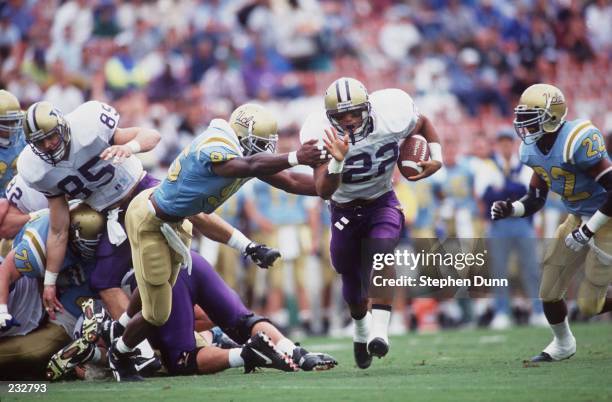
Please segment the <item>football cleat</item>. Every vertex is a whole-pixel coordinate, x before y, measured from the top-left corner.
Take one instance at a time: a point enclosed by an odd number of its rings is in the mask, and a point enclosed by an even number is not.
[[[59,379],[72,371],[77,365],[82,364],[90,360],[94,356],[95,350],[95,345],[86,341],[84,338],[80,338],[73,341],[52,356],[47,366],[46,373],[47,380],[53,381]]]
[[[338,363],[332,356],[322,353],[311,353],[299,346],[293,350],[293,362],[305,371],[319,371],[328,370],[334,368]]]
[[[147,340],[145,340],[138,345],[135,349],[136,354],[134,355],[133,359],[136,369],[141,376],[145,377],[149,377],[154,375],[162,366],[161,361],[155,353],[153,349]]]
[[[258,367],[265,367],[272,368],[283,371],[291,372],[298,371],[298,367],[291,357],[278,351],[275,347],[270,338],[262,332],[258,332],[249,339],[242,349],[241,356],[244,361],[244,367],[245,373],[253,372]]]
[[[112,344],[108,351],[108,361],[114,377],[117,382],[126,381],[140,381],[144,379],[138,374],[134,357],[137,357],[138,351],[136,350],[130,352],[124,353],[119,352],[116,347],[117,341],[116,339]]]
[[[380,358],[384,357],[388,352],[389,348],[389,344],[383,339],[379,337],[376,337],[370,341],[367,346],[369,353],[373,356]]]
[[[109,316],[101,323],[100,336],[108,347],[118,338],[122,335],[125,329],[119,322],[114,320]]]
[[[83,321],[81,331],[82,336],[87,342],[91,343],[95,343],[98,339],[100,335],[101,325],[103,317],[96,313],[94,299],[89,298],[82,305],[83,317]]]
[[[553,340],[539,355],[535,356],[530,360],[533,362],[552,362],[559,361],[571,358],[576,352],[576,342],[574,337],[572,336],[568,342],[561,343],[555,337]]]
[[[367,369],[371,364],[372,360],[372,356],[368,351],[367,344],[362,342],[353,342],[354,350],[354,355],[355,361],[358,367],[362,369]]]

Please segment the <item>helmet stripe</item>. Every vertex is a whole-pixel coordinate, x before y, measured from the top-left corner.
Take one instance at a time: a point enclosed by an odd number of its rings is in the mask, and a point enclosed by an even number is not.
[[[337,81],[335,86],[336,90],[336,94],[338,103],[342,102],[342,100],[340,92],[340,84],[339,80]]]
[[[28,115],[28,124],[31,132],[37,131],[39,130],[37,126],[35,116],[36,110],[39,104],[40,103],[36,103],[33,107],[32,109],[32,113]]]
[[[345,80],[345,87],[346,91],[347,101],[350,101],[351,99],[349,87],[349,81],[347,80]]]

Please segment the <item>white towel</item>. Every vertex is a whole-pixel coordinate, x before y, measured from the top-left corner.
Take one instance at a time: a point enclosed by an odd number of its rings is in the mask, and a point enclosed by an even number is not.
[[[180,255],[183,261],[182,269],[187,269],[189,275],[191,275],[192,267],[192,261],[189,248],[182,242],[178,234],[174,230],[168,223],[163,223],[161,227],[161,231],[164,236],[168,242],[169,246],[176,252]]]
[[[121,224],[118,222],[119,214],[121,210],[120,208],[116,208],[109,211],[107,215],[107,230],[110,242],[114,245],[118,246],[124,242],[127,238],[127,235]]]

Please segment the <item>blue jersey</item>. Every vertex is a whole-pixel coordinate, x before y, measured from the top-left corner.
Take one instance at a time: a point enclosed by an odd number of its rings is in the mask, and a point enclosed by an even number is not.
[[[175,160],[169,169],[167,176],[153,194],[155,201],[162,211],[172,216],[187,217],[201,212],[212,213],[244,184],[249,178],[234,178],[218,176],[212,170],[212,164],[226,161],[243,155],[237,136],[226,121],[219,119],[214,119],[206,130],[192,141]]]
[[[9,144],[7,147],[0,146],[0,198],[5,198],[5,189],[12,178],[17,172],[17,160],[20,153],[26,145],[25,138],[22,132],[17,135],[13,135]]]
[[[13,243],[13,248],[15,252],[14,260],[17,270],[24,276],[40,278],[44,277],[46,262],[46,244],[49,227],[49,214],[48,210],[43,210],[36,213],[26,224],[17,235]],[[64,263],[60,271],[68,270],[72,267],[76,266],[80,266],[80,262],[70,249],[67,247]],[[75,284],[79,284],[80,281],[72,282],[68,279],[67,285]],[[61,280],[58,276],[58,285]]]
[[[474,197],[474,178],[467,160],[463,159],[452,166],[444,166],[443,175],[438,175],[434,181],[434,192],[439,192],[448,198],[452,199],[455,208],[464,208],[469,209],[473,213],[477,213],[477,206]]]
[[[606,198],[606,191],[586,171],[604,158],[608,158],[603,135],[590,121],[582,119],[565,122],[559,131],[558,136],[550,152],[544,156],[535,143],[528,145],[522,143],[519,152],[521,162],[531,167],[538,176],[547,183],[549,189],[561,196],[564,205],[569,213],[584,216],[590,216],[602,205]]]

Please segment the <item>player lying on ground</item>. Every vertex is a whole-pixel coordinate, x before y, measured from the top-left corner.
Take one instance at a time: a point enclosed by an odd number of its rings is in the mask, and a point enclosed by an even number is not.
[[[580,267],[585,263],[585,278],[580,285],[577,300],[581,312],[588,316],[612,311],[612,298],[606,297],[608,287],[612,279],[612,226],[612,168],[601,132],[588,120],[582,119],[566,121],[567,105],[563,93],[556,87],[546,84],[535,84],[524,91],[515,110],[514,126],[522,142],[519,152],[521,162],[531,167],[534,171],[527,195],[516,201],[496,201],[491,208],[492,219],[531,216],[543,207],[549,190],[560,195],[569,215],[556,231],[555,238],[548,247],[543,262],[543,270],[540,292],[545,314],[553,333],[553,340],[533,361],[556,361],[570,358],[576,351],[576,341],[569,327],[564,297],[572,278]]]

